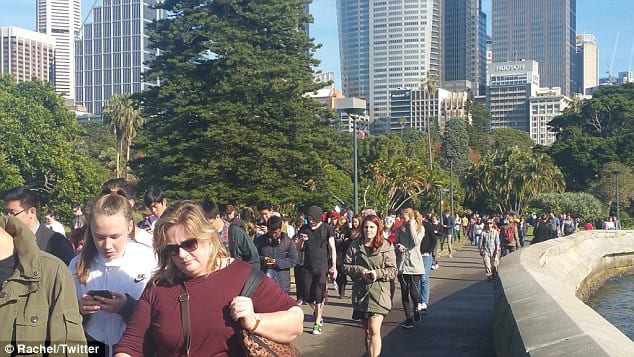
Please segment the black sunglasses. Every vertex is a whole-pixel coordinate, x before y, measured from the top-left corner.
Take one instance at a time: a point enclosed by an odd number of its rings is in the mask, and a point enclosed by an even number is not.
[[[198,241],[195,237],[182,242],[179,244],[169,244],[165,246],[164,251],[167,255],[174,256],[178,255],[181,248],[187,252],[191,252],[195,251],[198,247]]]

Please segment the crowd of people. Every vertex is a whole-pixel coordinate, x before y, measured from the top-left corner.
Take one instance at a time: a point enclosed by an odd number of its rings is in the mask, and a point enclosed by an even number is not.
[[[47,210],[45,223],[39,221],[40,207],[36,192],[23,186],[7,190],[3,196],[4,214],[0,219],[0,322],[0,339],[14,343],[94,343],[107,356],[239,355],[243,353],[240,331],[245,330],[279,343],[290,343],[303,331],[304,314],[299,305],[309,304],[312,312],[312,334],[321,335],[324,327],[324,308],[331,288],[340,299],[351,299],[351,319],[358,320],[365,333],[365,346],[370,356],[381,355],[381,324],[391,310],[398,280],[404,314],[403,329],[410,329],[420,324],[429,307],[431,270],[440,269],[437,258],[446,245],[449,257],[453,256],[453,243],[467,239],[480,250],[487,280],[494,280],[501,257],[524,247],[530,220],[534,234],[532,244],[574,233],[580,224],[567,213],[557,217],[553,212],[528,219],[512,214],[494,215],[435,213],[424,214],[411,208],[379,214],[370,208],[355,213],[345,207],[326,211],[314,205],[294,219],[280,214],[269,200],[262,200],[256,205],[257,216],[242,220],[233,204],[222,205],[209,200],[168,202],[167,194],[158,187],[150,187],[143,196],[142,219],[135,223],[136,192],[133,184],[120,178],[105,182],[98,195],[84,203],[73,205],[68,237],[55,211]],[[251,297],[240,296],[244,284],[253,269],[266,275]],[[294,276],[295,297],[290,296]],[[609,218],[602,228],[611,229]]]

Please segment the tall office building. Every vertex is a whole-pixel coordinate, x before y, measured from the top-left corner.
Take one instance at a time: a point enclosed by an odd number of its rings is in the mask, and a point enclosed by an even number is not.
[[[11,74],[19,82],[28,81],[34,78],[44,81],[53,82],[53,72],[55,45],[55,39],[47,35],[15,27],[0,27],[0,74]]]
[[[92,10],[92,22],[83,24],[80,36],[75,43],[77,56],[76,68],[77,72],[76,89],[76,100],[78,104],[85,106],[87,111],[96,115],[100,115],[104,104],[111,96],[118,94],[139,92],[153,84],[142,81],[142,74],[146,69],[144,63],[155,55],[155,51],[148,48],[149,39],[146,30],[146,25],[162,16],[162,10],[150,8],[156,4],[158,0],[102,0],[99,5],[94,6]]]
[[[74,99],[75,91],[74,92],[75,76],[74,41],[80,30],[81,24],[81,0],[36,0],[36,31],[51,36],[55,38],[55,52],[54,81],[57,92],[69,99]]]
[[[590,34],[580,34],[576,36],[577,62],[577,86],[576,91],[585,95],[589,94],[588,89],[599,86],[599,52],[595,36]]]
[[[441,76],[441,0],[337,0],[337,13],[343,94],[349,97],[358,97],[367,99],[369,107],[369,115],[372,120],[389,117],[390,91],[400,88],[420,88],[421,80],[426,77],[428,72],[440,82]]]
[[[570,95],[574,90],[575,77],[576,73],[575,67],[576,7],[576,0],[494,0],[492,4],[492,26],[493,56],[495,62],[527,60],[534,60],[539,63],[541,84],[546,87],[561,87],[563,95]]]
[[[505,127],[530,132],[530,122],[529,101],[530,97],[535,96],[540,85],[539,64],[534,61],[512,61],[510,62],[495,62],[491,64],[487,70],[487,104],[491,117],[491,129],[496,129]]]
[[[445,0],[443,14],[443,74],[442,87],[458,91],[463,91],[467,90],[474,96],[484,95],[486,86],[486,44],[487,40],[486,27],[486,15],[482,10],[481,0]]]

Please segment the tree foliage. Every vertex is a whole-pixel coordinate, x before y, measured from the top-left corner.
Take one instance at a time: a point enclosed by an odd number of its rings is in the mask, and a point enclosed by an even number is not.
[[[561,115],[553,119],[549,124],[551,130],[557,132],[557,140],[548,151],[564,174],[568,190],[581,191],[587,190],[601,173],[603,166],[610,162],[619,162],[630,167],[634,165],[634,82],[619,86],[605,86],[596,92],[591,99],[578,101]]]
[[[466,169],[469,164],[469,138],[467,128],[468,124],[464,118],[452,118],[446,123],[442,144],[442,161],[444,169],[449,169],[451,162],[453,166],[454,173],[460,174]]]
[[[303,11],[306,0],[288,0],[254,1],[222,0],[216,1],[170,0],[157,5],[170,15],[150,26],[150,45],[162,50],[150,64],[148,79],[161,79],[161,86],[152,89],[142,97],[148,120],[137,142],[141,157],[135,161],[134,168],[147,184],[158,184],[176,197],[208,197],[221,201],[235,201],[251,204],[262,198],[268,198],[278,203],[315,201],[319,198],[311,188],[311,183],[327,180],[328,175],[324,168],[329,153],[336,150],[331,129],[320,118],[328,116],[325,109],[303,94],[318,89],[321,85],[314,83],[312,67],[318,63],[312,56],[317,47],[300,27],[313,19]]]
[[[606,212],[615,214],[616,208],[616,192],[617,188],[616,184],[617,172],[619,181],[619,207],[621,211],[628,211],[631,216],[634,211],[633,202],[634,204],[634,173],[631,167],[616,162],[606,163],[601,170],[599,176],[590,185],[588,192],[600,200],[603,204]]]
[[[0,153],[0,188],[4,189],[23,184],[28,186],[37,192],[44,206],[52,207],[63,214],[70,214],[70,208],[73,203],[82,202],[98,191],[100,184],[107,178],[107,172],[96,162],[90,158],[82,155],[75,150],[79,137],[80,129],[73,115],[64,107],[62,98],[57,95],[51,84],[38,81],[15,83],[10,76],[0,77]]]
[[[497,151],[484,157],[481,161],[471,167],[464,180],[471,208],[482,209],[496,207],[498,212],[516,212],[521,214],[528,205],[530,199],[543,192],[563,192],[565,185],[561,172],[547,155],[522,151],[519,147],[515,146],[502,151]]]
[[[137,136],[137,133],[143,124],[144,120],[141,114],[138,104],[133,99],[132,94],[122,94],[113,96],[105,103],[102,113],[103,123],[114,131],[117,144],[116,147],[116,158],[115,164],[117,177],[123,177],[129,180],[128,173],[128,165],[130,161],[130,153],[133,139]],[[122,159],[125,152],[125,160]]]
[[[606,210],[598,199],[592,195],[587,193],[571,192],[564,192],[562,193],[542,193],[530,200],[529,204],[532,209],[535,209],[538,214],[552,211],[557,212],[566,212],[570,213],[572,217],[580,218],[582,223],[588,220],[593,221],[602,218],[605,214]]]

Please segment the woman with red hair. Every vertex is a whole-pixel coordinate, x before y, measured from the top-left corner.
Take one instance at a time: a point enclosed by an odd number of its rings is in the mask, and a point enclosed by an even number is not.
[[[388,314],[392,307],[390,292],[390,280],[396,278],[396,257],[394,248],[389,240],[383,239],[382,230],[382,221],[377,215],[369,215],[364,217],[361,227],[362,233],[359,239],[353,240],[346,254],[343,270],[353,280],[352,295],[353,314],[352,319],[361,320],[365,333],[366,348],[370,357],[379,356],[381,351],[381,327],[384,317]]]

